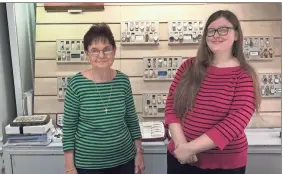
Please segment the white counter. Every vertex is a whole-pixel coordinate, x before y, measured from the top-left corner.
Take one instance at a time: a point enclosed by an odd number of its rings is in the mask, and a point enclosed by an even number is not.
[[[248,129],[245,131],[247,136],[248,144],[251,146],[280,146],[281,144],[280,132],[281,130],[280,128],[276,128],[274,129]],[[146,146],[161,146],[166,145],[168,144],[168,140],[163,141],[165,142],[143,142],[143,145]],[[63,143],[59,142],[53,142],[47,146],[52,147],[61,147]]]

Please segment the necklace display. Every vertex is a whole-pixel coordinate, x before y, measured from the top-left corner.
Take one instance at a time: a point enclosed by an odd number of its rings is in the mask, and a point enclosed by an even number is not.
[[[101,102],[103,102],[104,106],[105,106],[104,109],[105,113],[109,112],[108,111],[108,107],[112,93],[112,86],[111,84],[111,89],[110,94],[108,100],[109,101],[105,104],[102,99],[101,95],[97,87],[97,83],[95,81],[94,74],[92,70],[92,78],[95,85],[96,90],[99,94]],[[111,78],[112,76],[112,70],[111,72]]]

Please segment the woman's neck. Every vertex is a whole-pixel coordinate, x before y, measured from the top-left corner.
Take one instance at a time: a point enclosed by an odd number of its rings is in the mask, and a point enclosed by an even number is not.
[[[96,82],[104,82],[111,81],[113,78],[113,70],[111,69],[99,69],[93,68],[91,69],[92,79]]]
[[[230,63],[234,58],[231,53],[232,52],[223,52],[221,53],[214,53],[213,60],[212,64],[215,66],[220,66],[225,65]]]

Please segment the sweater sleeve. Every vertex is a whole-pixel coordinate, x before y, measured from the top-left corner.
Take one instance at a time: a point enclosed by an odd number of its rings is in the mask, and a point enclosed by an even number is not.
[[[236,85],[234,98],[232,102],[230,111],[226,117],[213,128],[207,131],[206,134],[217,146],[221,150],[223,150],[227,144],[239,135],[243,133],[249,122],[255,110],[255,99],[253,83],[252,78],[246,74],[243,74],[239,79]]]
[[[128,128],[130,132],[131,136],[133,140],[140,139],[142,138],[141,132],[139,124],[138,116],[137,115],[134,101],[132,93],[132,88],[129,80],[127,76],[127,85],[125,89],[126,89],[125,97],[126,111],[125,120]]]
[[[190,58],[192,59],[187,59],[177,70],[176,74],[170,86],[166,101],[165,110],[165,117],[164,124],[167,129],[168,127],[168,125],[172,123],[180,123],[180,119],[177,114],[174,108],[174,94],[175,90],[181,79],[182,75],[186,70],[191,65],[194,60],[194,58]]]
[[[63,127],[62,131],[63,135],[62,144],[63,142],[63,150],[65,151],[70,150],[74,150],[75,136],[78,121],[79,113],[79,102],[77,94],[74,92],[73,88],[69,85],[67,86],[64,104],[64,110],[63,123]]]

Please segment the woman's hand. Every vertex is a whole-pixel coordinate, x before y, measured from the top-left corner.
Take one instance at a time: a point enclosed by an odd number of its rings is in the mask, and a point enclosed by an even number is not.
[[[196,163],[198,160],[197,156],[195,155],[190,156],[187,160],[186,163],[193,164],[191,163]]]
[[[190,163],[194,163],[198,161],[196,160],[198,160],[196,156],[188,147],[188,143],[183,143],[178,145],[177,145],[174,152],[175,156],[181,164]]]
[[[137,152],[135,159],[135,174],[144,174],[145,166],[144,167],[144,162],[143,153],[139,152]]]
[[[70,170],[66,169],[65,171],[65,174],[78,174],[76,168]]]

